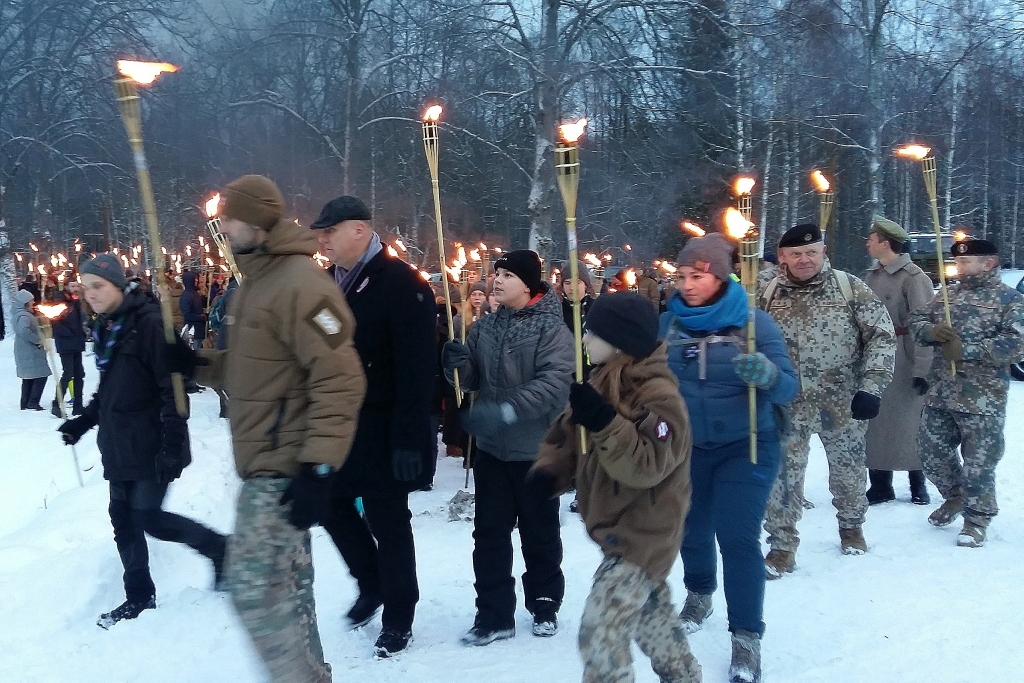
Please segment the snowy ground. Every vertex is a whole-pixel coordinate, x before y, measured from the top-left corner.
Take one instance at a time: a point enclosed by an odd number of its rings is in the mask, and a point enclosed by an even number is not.
[[[807,496],[818,505],[804,516],[797,574],[768,585],[764,650],[765,681],[846,683],[1010,681],[1020,674],[1012,653],[1019,640],[1024,601],[1020,578],[1024,567],[1024,383],[1011,388],[1006,456],[997,473],[1002,514],[993,522],[988,546],[975,550],[955,547],[958,525],[937,531],[925,522],[930,508],[911,506],[904,476],[897,477],[900,501],[870,510],[865,532],[871,551],[864,557],[841,557],[820,445],[812,454]],[[105,632],[94,625],[97,615],[123,601],[119,565],[106,512],[107,492],[99,467],[94,431],[78,447],[87,486],[77,487],[70,450],[61,445],[52,415],[18,412],[11,339],[0,343],[0,618],[0,683],[259,682],[267,680],[225,596],[210,591],[211,571],[206,561],[182,546],[150,542],[159,608]],[[434,492],[412,495],[422,597],[411,650],[394,661],[375,661],[370,654],[380,621],[356,633],[344,632],[340,619],[355,596],[355,587],[326,534],[314,531],[317,607],[325,650],[338,682],[480,683],[571,681],[581,679],[574,635],[600,554],[586,536],[579,519],[562,508],[567,592],[558,636],[543,641],[529,635],[529,616],[520,607],[516,640],[468,650],[457,643],[473,619],[471,524],[446,522],[445,503],[463,483],[460,462],[445,458],[440,464]],[[166,506],[224,531],[231,530],[237,481],[232,468],[226,423],[217,419],[217,398],[208,391],[195,398],[191,425],[195,462],[171,489]],[[725,682],[729,651],[724,599],[719,590],[708,626],[690,640],[709,683]],[[656,682],[643,656],[637,655],[637,681]],[[679,604],[684,593],[678,562],[670,580]],[[85,359],[90,385],[96,377],[92,358]]]

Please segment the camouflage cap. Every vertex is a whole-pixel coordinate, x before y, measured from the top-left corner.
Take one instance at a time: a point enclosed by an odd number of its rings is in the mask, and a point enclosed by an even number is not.
[[[910,241],[910,235],[898,224],[881,216],[874,216],[871,228],[873,232],[884,238],[891,239],[901,244],[905,244]]]

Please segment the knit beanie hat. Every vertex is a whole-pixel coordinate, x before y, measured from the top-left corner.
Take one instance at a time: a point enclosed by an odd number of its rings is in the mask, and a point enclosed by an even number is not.
[[[106,280],[118,288],[123,290],[128,284],[122,265],[117,256],[111,253],[100,253],[79,268],[81,274],[92,274],[100,277]]]
[[[659,321],[658,315],[648,299],[637,293],[625,291],[620,291],[598,297],[591,306],[586,319],[587,330],[622,351],[636,358],[644,358],[654,351],[658,343]]]
[[[220,210],[222,215],[239,220],[265,230],[270,230],[283,217],[285,201],[281,192],[274,182],[265,176],[255,175],[245,175],[231,182],[223,189]]]
[[[20,306],[24,307],[31,302],[34,301],[34,296],[32,292],[27,290],[18,290],[15,296],[15,300]]]
[[[592,287],[591,273],[583,261],[578,261],[577,264],[579,280],[589,289]],[[563,266],[561,275],[563,284],[571,279],[571,264],[566,263]]]
[[[718,233],[712,233],[702,237],[690,239],[680,252],[677,258],[677,265],[692,267],[698,271],[710,273],[723,282],[727,282],[733,272],[732,261],[733,246],[724,236]]]
[[[487,288],[485,283],[481,281],[477,281],[470,286],[469,290],[469,294],[478,291],[487,294]]]
[[[533,296],[540,292],[542,279],[540,258],[537,253],[531,250],[517,250],[503,254],[494,265],[495,271],[500,268],[510,271],[524,282]]]

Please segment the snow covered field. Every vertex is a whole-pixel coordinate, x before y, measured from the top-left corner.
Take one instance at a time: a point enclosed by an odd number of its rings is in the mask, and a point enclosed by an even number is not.
[[[1006,455],[997,475],[1001,514],[992,524],[988,546],[974,550],[954,546],[959,523],[938,531],[925,522],[932,507],[911,506],[904,476],[897,475],[898,502],[870,509],[865,531],[871,552],[862,557],[841,557],[820,444],[813,450],[806,494],[818,506],[804,515],[797,573],[767,586],[764,681],[849,683],[1013,681],[1021,670],[1013,655],[1024,623],[1024,461],[1024,383],[1011,388]],[[60,422],[48,414],[18,412],[18,390],[10,338],[0,344],[0,617],[0,683],[259,682],[267,680],[225,595],[210,591],[212,573],[206,561],[185,547],[151,541],[151,560],[159,608],[105,632],[94,625],[97,616],[122,602],[121,571],[106,511],[108,499],[92,431],[78,446],[87,486],[77,487],[71,455],[54,430]],[[422,598],[411,650],[393,661],[374,661],[371,654],[380,619],[358,632],[344,632],[340,621],[355,595],[355,586],[325,532],[314,530],[317,607],[325,651],[339,682],[461,683],[524,683],[580,680],[581,667],[574,642],[579,619],[600,554],[562,499],[567,592],[558,636],[543,641],[529,635],[529,615],[520,607],[517,638],[483,648],[461,648],[457,639],[473,622],[471,524],[446,522],[446,503],[462,484],[461,460],[441,459],[434,491],[412,495]],[[206,391],[194,399],[191,426],[195,462],[171,488],[166,506],[227,532],[232,528],[236,489],[226,423],[217,419],[217,397]],[[709,683],[725,682],[729,657],[724,598],[719,590],[710,623],[690,640]],[[637,681],[657,681],[642,655],[637,654]],[[679,606],[684,594],[679,563],[670,579]],[[85,358],[89,384],[97,380],[93,358]]]

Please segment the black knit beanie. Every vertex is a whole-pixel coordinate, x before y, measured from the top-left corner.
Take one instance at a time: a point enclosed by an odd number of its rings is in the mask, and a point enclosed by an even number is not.
[[[92,274],[101,277],[120,289],[124,289],[127,285],[127,279],[121,263],[117,256],[111,253],[100,253],[92,259],[81,265],[79,272],[82,274]]]
[[[531,297],[540,292],[542,279],[540,258],[537,253],[531,250],[517,250],[503,254],[494,265],[495,270],[502,268],[511,272],[521,279],[529,289]]]
[[[654,351],[658,342],[659,321],[657,313],[648,299],[637,293],[625,291],[621,291],[603,295],[595,299],[587,315],[586,326],[588,331],[622,351],[636,358],[644,358]]]

